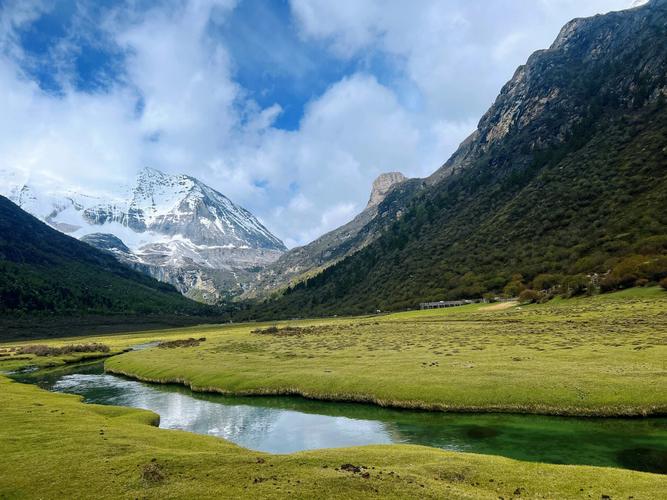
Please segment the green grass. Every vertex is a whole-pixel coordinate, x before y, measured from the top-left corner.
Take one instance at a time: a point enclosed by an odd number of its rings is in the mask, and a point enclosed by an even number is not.
[[[433,311],[399,313],[385,316],[289,322],[305,330],[295,335],[262,335],[250,332],[258,325],[212,326],[149,333],[153,336],[168,335],[172,337],[204,336],[208,339],[198,347],[131,352],[106,360],[105,369],[147,381],[184,383],[195,390],[239,394],[298,394],[317,399],[362,401],[397,407],[460,411],[490,411],[601,416],[663,414],[667,412],[667,385],[665,361],[667,357],[667,293],[654,287],[606,295],[491,311],[477,305]]]
[[[270,455],[244,449],[220,439],[177,431],[162,430],[152,426],[156,415],[143,410],[83,404],[75,396],[51,393],[0,377],[0,498],[285,498],[361,498],[514,498],[517,491],[524,498],[600,498],[607,495],[613,498],[659,498],[667,486],[665,476],[608,468],[550,465],[520,462],[504,458],[444,451],[418,446],[395,445],[312,451],[285,455]],[[369,477],[340,469],[346,463],[366,467]]]
[[[667,294],[655,288],[492,311],[478,305],[443,310],[401,313],[381,316],[289,322],[303,331],[287,336],[250,333],[271,324],[217,325],[40,342],[50,345],[101,341],[118,353],[132,345],[158,339],[207,338],[199,347],[152,349],[122,354],[106,360],[107,368],[158,381],[183,380],[194,388],[241,393],[301,393],[320,398],[366,399],[386,404],[451,409],[471,409],[583,414],[636,414],[663,412],[667,409],[665,375],[667,328]],[[250,451],[216,438],[155,428],[156,415],[142,410],[83,404],[74,396],[51,393],[0,377],[0,497],[95,498],[299,497],[458,498],[513,498],[518,490],[522,497],[573,498],[659,498],[667,487],[665,476],[608,468],[550,465],[404,445],[374,446],[273,455]],[[1,361],[0,370],[30,365],[49,366],[80,360],[80,354]],[[339,469],[345,463],[366,466],[369,478]]]

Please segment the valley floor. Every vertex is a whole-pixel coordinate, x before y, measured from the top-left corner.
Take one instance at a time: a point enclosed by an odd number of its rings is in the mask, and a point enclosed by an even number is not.
[[[103,341],[114,353],[143,342],[206,337],[197,345],[134,351],[107,358],[105,368],[147,380],[184,383],[197,389],[244,394],[297,393],[317,398],[364,400],[389,405],[447,410],[511,411],[580,415],[638,415],[667,413],[667,382],[664,361],[667,357],[667,293],[654,287],[589,298],[554,301],[541,305],[488,310],[478,305],[434,311],[400,313],[383,316],[300,321],[271,325],[221,325],[43,342],[50,345]],[[81,403],[76,396],[50,393],[0,376],[0,498],[126,498],[270,497],[487,498],[660,498],[667,489],[667,476],[608,468],[550,465],[404,445],[373,446],[272,455],[247,450],[220,439],[153,427],[157,416],[146,411]],[[42,357],[7,350],[1,345],[0,371],[28,365],[50,365],[75,361],[88,354]]]
[[[479,305],[428,311],[418,311],[380,316],[292,322],[275,325],[212,326],[181,330],[181,337],[206,337],[199,346],[127,353],[107,360],[105,369],[146,381],[183,383],[195,390],[238,394],[297,394],[316,399],[362,401],[388,406],[454,411],[492,411],[589,416],[623,416],[667,414],[667,385],[664,362],[667,357],[667,294],[656,287],[580,299],[556,300],[546,304],[497,309]]]

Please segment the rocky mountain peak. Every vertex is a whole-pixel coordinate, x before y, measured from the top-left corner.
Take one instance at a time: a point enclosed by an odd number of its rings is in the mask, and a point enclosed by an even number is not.
[[[19,171],[3,177],[9,181],[0,190],[18,205],[57,229],[116,256],[120,260],[134,268],[170,283],[192,298],[214,302],[223,294],[238,294],[249,280],[253,269],[275,261],[286,249],[282,241],[275,236],[251,213],[222,194],[194,177],[183,174],[171,174],[147,166],[138,172],[131,186],[108,186],[112,194],[96,195],[75,192],[66,186],[27,185],[28,176]]]
[[[407,179],[401,172],[388,172],[380,175],[373,181],[371,193],[367,206],[367,208],[379,205],[384,199],[391,188]]]

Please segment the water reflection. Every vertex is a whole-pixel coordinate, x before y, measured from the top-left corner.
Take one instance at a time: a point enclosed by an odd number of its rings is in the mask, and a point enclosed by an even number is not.
[[[420,444],[446,449],[500,455],[523,460],[544,462],[612,466],[662,473],[667,473],[667,418],[627,419],[587,419],[498,414],[451,414],[388,409],[370,405],[313,401],[294,397],[230,397],[213,394],[193,393],[185,387],[147,384],[104,373],[99,364],[21,375],[20,380],[37,384],[46,389],[82,395],[87,402],[149,409],[160,415],[160,427],[217,436],[254,450],[281,453],[320,448],[392,443]]]
[[[82,395],[87,402],[134,407],[150,410],[160,415],[160,428],[177,429],[224,438],[247,448],[275,453],[284,453],[335,446],[340,447],[368,444],[379,444],[395,442],[387,428],[389,424],[376,421],[305,413],[296,411],[231,403],[227,404],[193,397],[182,392],[161,390],[157,387],[107,374],[71,374],[60,377],[50,386],[50,390]]]

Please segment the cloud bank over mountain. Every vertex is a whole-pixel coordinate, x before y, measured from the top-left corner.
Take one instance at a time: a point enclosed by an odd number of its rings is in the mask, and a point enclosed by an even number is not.
[[[47,183],[50,179],[96,195],[132,177],[145,166],[194,175],[258,215],[262,222],[290,246],[302,244],[347,221],[364,208],[372,180],[383,171],[400,171],[409,176],[425,176],[437,168],[472,129],[503,83],[531,51],[547,46],[568,19],[632,6],[632,0],[559,0],[486,2],[421,0],[417,2],[342,1],[336,2],[293,0],[288,4],[270,3],[260,12],[248,10],[245,2],[165,0],[146,7],[140,2],[109,3],[16,1],[3,2],[0,20],[0,167]]]

